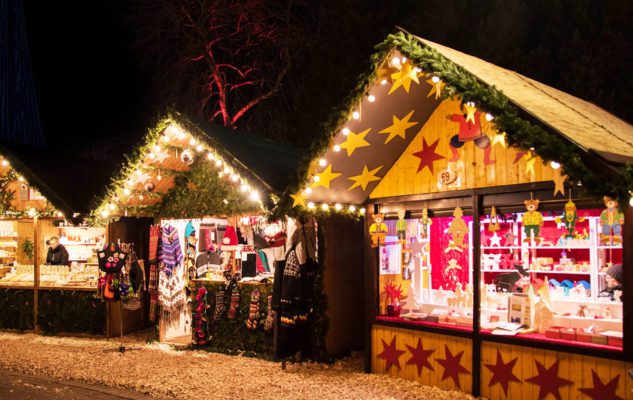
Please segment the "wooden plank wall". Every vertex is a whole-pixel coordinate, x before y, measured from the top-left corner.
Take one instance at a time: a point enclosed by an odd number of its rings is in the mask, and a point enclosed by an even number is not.
[[[372,372],[376,373],[387,374],[395,378],[401,378],[429,385],[452,390],[459,390],[470,393],[472,385],[472,347],[470,339],[430,333],[425,332],[385,326],[374,324],[372,330]],[[467,369],[469,373],[459,373],[459,379],[460,389],[449,376],[443,380],[444,368],[436,359],[446,359],[446,346],[454,357],[463,352],[459,365]],[[424,350],[436,350],[427,358],[434,370],[423,368],[420,376],[416,365],[406,363],[412,356],[407,345],[415,349],[420,339]],[[399,358],[400,370],[395,365],[386,371],[386,361],[378,357],[384,350],[383,341],[389,345],[395,336],[396,340],[396,349],[405,351]]]
[[[550,351],[541,349],[534,349],[527,347],[486,342],[482,343],[481,382],[481,397],[493,399],[501,399],[524,400],[539,399],[540,386],[526,380],[538,375],[536,360],[547,369],[551,368],[558,360],[558,377],[572,381],[570,385],[559,386],[560,399],[591,399],[579,390],[581,388],[594,388],[592,371],[596,372],[604,385],[608,384],[611,380],[617,377],[617,388],[615,395],[623,399],[633,399],[633,380],[628,375],[628,369],[633,367],[631,363],[570,353]],[[504,365],[516,360],[511,371],[520,382],[509,382],[507,394],[500,383],[490,385],[493,374],[486,365],[497,365],[497,350],[501,356]],[[603,397],[598,398],[611,399],[615,398],[605,390],[601,392]],[[555,398],[553,394],[549,394],[544,398]]]
[[[495,144],[491,153],[491,158],[497,161],[494,165],[484,165],[484,151],[476,147],[473,142],[467,142],[459,149],[460,161],[451,164],[451,170],[456,171],[461,180],[461,186],[438,189],[437,174],[448,166],[448,161],[452,156],[449,144],[450,138],[458,132],[459,124],[450,120],[452,114],[461,114],[459,100],[445,100],[440,104],[396,162],[390,169],[372,192],[370,198],[376,198],[478,188],[553,180],[553,171],[549,165],[544,165],[540,157],[535,161],[534,175],[526,173],[526,157],[514,164],[517,151],[512,148],[504,148],[499,144]],[[428,147],[438,140],[440,140],[435,152],[446,158],[434,162],[433,173],[427,168],[417,172],[421,160],[412,154],[422,150],[423,137]],[[481,115],[481,128],[492,140],[495,132],[494,126]]]

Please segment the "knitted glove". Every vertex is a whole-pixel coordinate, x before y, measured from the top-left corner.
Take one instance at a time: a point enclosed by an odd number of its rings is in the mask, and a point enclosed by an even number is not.
[[[232,290],[228,314],[228,318],[231,319],[236,319],[239,306],[240,296],[237,285],[235,285]]]
[[[257,329],[259,318],[259,303],[260,293],[258,289],[254,289],[251,294],[251,299],[249,309],[249,317],[246,323],[247,328],[253,330]]]
[[[267,315],[266,319],[264,323],[264,330],[267,331],[271,331],[273,328],[274,317],[274,313],[272,309],[272,295],[268,295],[267,300]]]

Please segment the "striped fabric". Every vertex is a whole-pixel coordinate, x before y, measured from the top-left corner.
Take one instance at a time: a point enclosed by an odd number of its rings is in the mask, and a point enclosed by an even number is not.
[[[159,262],[163,264],[166,268],[172,269],[177,265],[181,264],[183,260],[183,256],[177,230],[176,228],[170,225],[166,225],[162,227],[160,244],[159,249]]]
[[[154,261],[157,259],[158,245],[159,238],[161,230],[159,225],[152,225],[150,226],[149,249],[149,260]]]

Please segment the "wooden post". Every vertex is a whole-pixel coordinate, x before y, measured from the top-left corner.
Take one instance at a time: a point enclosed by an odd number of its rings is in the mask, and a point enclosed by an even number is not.
[[[378,312],[378,302],[379,296],[378,281],[379,277],[378,270],[378,251],[370,246],[369,228],[373,220],[373,215],[378,212],[378,206],[370,204],[366,206],[366,212],[364,218],[364,245],[366,269],[364,278],[365,284],[365,372],[370,373],[372,361],[372,328],[374,320]]]
[[[33,232],[34,250],[33,254],[34,268],[34,284],[33,288],[34,296],[33,311],[34,325],[34,329],[36,333],[40,333],[40,328],[38,322],[39,291],[40,283],[40,268],[39,261],[40,247],[39,228],[38,217],[34,215],[33,220]]]
[[[633,361],[633,318],[630,317],[633,315],[633,275],[630,270],[633,266],[633,207],[623,204],[625,219],[622,232],[623,240],[623,323],[623,350],[628,361]]]
[[[481,350],[480,327],[480,286],[481,242],[480,220],[481,206],[481,196],[475,192],[472,199],[473,214],[472,237],[473,276],[472,279],[474,291],[473,294],[473,322],[472,359],[472,395],[478,397],[480,393],[481,365]]]

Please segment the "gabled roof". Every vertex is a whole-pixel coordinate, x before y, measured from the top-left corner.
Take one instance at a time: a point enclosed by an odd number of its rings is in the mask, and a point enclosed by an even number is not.
[[[598,196],[609,195],[627,199],[633,184],[633,126],[592,104],[511,71],[449,48],[409,34],[401,29],[376,47],[377,51],[372,56],[370,69],[361,76],[352,90],[324,123],[309,152],[300,164],[297,180],[290,185],[277,210],[277,214],[287,213],[300,203],[315,207],[307,201],[323,202],[323,210],[329,210],[327,203],[348,201],[357,207],[335,207],[339,209],[358,210],[359,197],[345,199],[340,188],[331,192],[314,183],[320,181],[320,174],[326,173],[328,179],[333,176],[322,170],[337,158],[344,139],[342,135],[345,127],[356,124],[355,112],[369,109],[368,100],[380,86],[396,76],[401,79],[405,71],[389,62],[394,55],[405,57],[412,70],[405,74],[416,74],[416,79],[429,82],[435,78],[444,85],[440,99],[456,98],[464,102],[474,102],[478,111],[490,114],[498,131],[507,133],[507,142],[515,148],[531,152],[546,162],[557,161],[571,181],[581,183],[588,192]],[[372,175],[379,178],[389,168],[392,157],[364,159],[363,164],[373,159],[374,164],[367,164],[367,170],[383,165],[382,169],[374,174],[365,174],[365,179]],[[350,183],[339,174],[337,184]],[[371,110],[368,118],[375,118]],[[367,187],[371,188],[375,181],[371,181]],[[347,164],[353,164],[354,160],[348,160]],[[314,201],[308,196],[315,194]],[[419,118],[413,120],[424,124]]]
[[[254,209],[255,204],[268,208],[288,184],[300,160],[300,151],[294,147],[242,132],[203,122],[196,122],[175,111],[171,111],[150,129],[139,146],[127,156],[127,160],[119,171],[111,180],[104,193],[97,198],[92,211],[94,218],[107,218],[111,215],[123,215],[156,216],[162,211],[171,215],[183,212],[187,218],[244,212]],[[172,203],[185,201],[191,203],[184,205]]]
[[[109,164],[50,150],[44,148],[3,141],[0,145],[0,152],[10,163],[15,170],[26,178],[30,185],[41,193],[59,210],[70,218],[76,213],[84,214],[90,212],[90,203],[93,195],[106,185],[115,166]]]
[[[610,161],[623,162],[623,157],[630,162],[633,158],[633,125],[617,117],[596,105],[524,76],[516,72],[505,69],[483,60],[416,36],[414,37],[423,44],[435,50],[476,77],[482,82],[497,88],[514,104],[530,114],[536,119],[554,129],[582,148],[595,151]]]

